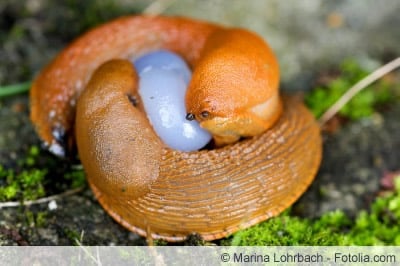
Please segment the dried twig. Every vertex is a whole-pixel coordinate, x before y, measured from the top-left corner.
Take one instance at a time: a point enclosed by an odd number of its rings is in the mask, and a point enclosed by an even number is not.
[[[327,122],[330,119],[347,103],[359,92],[366,87],[383,76],[400,66],[400,56],[392,61],[384,65],[373,72],[358,82],[353,86],[337,101],[320,117],[319,122],[321,126]]]
[[[27,206],[44,203],[49,202],[53,200],[60,199],[67,196],[75,194],[83,190],[84,187],[81,187],[69,190],[68,190],[60,194],[54,195],[47,197],[42,198],[35,200],[26,201],[22,202],[6,202],[0,203],[0,210],[1,208],[14,207],[23,206]]]

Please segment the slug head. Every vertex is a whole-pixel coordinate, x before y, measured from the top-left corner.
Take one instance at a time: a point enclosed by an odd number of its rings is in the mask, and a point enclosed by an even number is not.
[[[273,99],[280,102],[278,94],[279,70],[275,57],[263,41],[257,38],[245,47],[243,41],[234,41],[229,39],[238,39],[235,32],[235,36],[231,36],[225,42],[236,44],[219,48],[218,44],[223,42],[218,35],[215,39],[214,48],[205,48],[205,54],[194,69],[192,78],[186,94],[187,120],[197,119],[201,126],[213,134],[214,138],[229,135],[229,143],[236,141],[242,136],[252,136],[257,135],[266,130],[272,124],[264,125],[262,120],[270,120],[269,116],[273,114],[275,122],[278,111],[270,110],[259,112],[251,111],[256,107],[262,105]],[[246,31],[242,35],[247,36],[251,40],[255,36]],[[270,104],[267,108],[273,108],[280,104]],[[260,45],[259,49],[253,49]]]

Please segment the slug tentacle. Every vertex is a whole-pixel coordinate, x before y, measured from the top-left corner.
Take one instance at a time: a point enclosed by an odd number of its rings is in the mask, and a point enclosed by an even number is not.
[[[36,78],[31,91],[31,118],[39,135],[52,151],[60,155],[64,154],[65,142],[73,146],[75,128],[78,152],[86,173],[88,182],[99,202],[114,219],[125,227],[144,236],[172,241],[184,240],[191,233],[198,233],[206,240],[220,238],[278,214],[296,201],[314,179],[321,160],[321,139],[319,127],[312,115],[297,98],[281,98],[278,90],[279,72],[277,60],[268,45],[256,34],[242,29],[228,28],[186,18],[154,16],[133,16],[115,20],[85,34],[60,53]],[[138,76],[131,61],[146,53],[160,49],[170,50],[182,56],[191,66],[193,73],[186,95],[186,119],[199,121],[201,126],[211,132],[217,145],[226,146],[189,152],[178,151],[167,147],[156,134],[146,116],[143,102],[138,93]]]

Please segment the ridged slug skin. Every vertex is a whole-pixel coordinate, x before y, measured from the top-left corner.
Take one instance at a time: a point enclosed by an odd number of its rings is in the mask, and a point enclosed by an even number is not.
[[[64,153],[64,141],[73,139],[71,132],[75,127],[78,151],[90,185],[100,203],[115,220],[127,228],[144,236],[172,241],[184,240],[190,233],[198,233],[206,240],[221,238],[278,214],[293,203],[311,183],[318,169],[321,158],[321,138],[318,124],[300,101],[293,98],[280,99],[278,90],[279,72],[275,58],[268,46],[257,35],[242,29],[228,29],[204,22],[183,18],[134,16],[115,20],[86,33],[63,51],[40,73],[31,90],[31,117],[40,136],[54,153]],[[193,75],[186,98],[187,109],[197,117],[206,110],[209,116],[199,121],[214,134],[214,140],[224,144],[243,136],[254,136],[219,148],[189,152],[181,152],[167,148],[155,134],[145,115],[137,94],[138,76],[128,60],[157,49],[167,49],[182,55],[193,68]]]

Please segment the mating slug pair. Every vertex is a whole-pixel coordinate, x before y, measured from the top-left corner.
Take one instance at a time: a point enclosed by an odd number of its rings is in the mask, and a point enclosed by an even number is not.
[[[244,29],[228,28],[188,18],[155,16],[129,16],[112,21],[86,33],[61,52],[36,78],[31,91],[31,118],[39,135],[54,153],[61,155],[75,142],[90,185],[100,203],[115,220],[127,228],[144,236],[178,242],[191,233],[197,233],[207,240],[220,238],[278,214],[293,203],[305,190],[314,178],[321,159],[321,139],[318,125],[302,103],[292,98],[281,99],[278,88],[279,74],[277,61],[268,45],[257,35]],[[183,152],[167,148],[153,130],[140,103],[133,105],[131,99],[140,98],[137,94],[138,76],[131,63],[124,59],[135,58],[161,48],[180,54],[194,71],[186,95],[187,118],[198,120],[201,126],[212,134],[217,148],[192,152]]]

